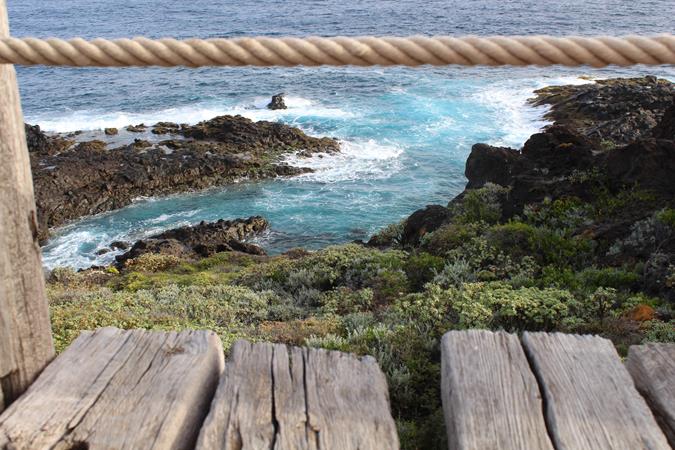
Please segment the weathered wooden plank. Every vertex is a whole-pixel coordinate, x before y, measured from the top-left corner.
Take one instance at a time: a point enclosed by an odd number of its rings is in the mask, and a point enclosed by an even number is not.
[[[224,365],[223,351],[218,336],[209,331],[151,332],[143,330],[125,331],[107,327],[93,332],[85,332],[62,354],[49,365],[25,394],[12,404],[0,417],[0,447],[16,450],[67,449],[111,450],[116,449],[188,449],[194,447],[202,423],[207,414]]]
[[[663,431],[666,435],[671,446],[675,447],[675,343],[657,343],[637,346],[630,346],[626,366],[633,379],[638,390],[646,399]]]
[[[14,68],[10,65],[0,64],[0,411],[25,390],[54,355],[39,245],[37,241],[37,223],[32,181],[22,113]],[[9,30],[5,0],[0,0],[0,37],[9,37]]]
[[[640,450],[671,450],[665,436],[660,429],[646,403],[636,390],[628,372],[622,363],[613,345],[609,340],[594,336],[569,335],[560,333],[523,333],[523,344],[543,393],[549,433],[556,448],[570,450]]]
[[[493,332],[481,330],[450,331],[443,336],[441,344],[442,358],[442,396],[449,448],[453,450],[474,449],[553,450],[545,425],[541,397],[537,381],[530,369],[518,336],[502,332]]]
[[[391,416],[385,377],[372,357],[359,358],[348,354],[318,349],[292,347],[276,344],[254,344],[239,340],[233,347],[209,414],[201,431],[197,447],[204,450],[233,449],[338,449],[342,450],[359,449],[398,449],[399,445],[394,422]]]

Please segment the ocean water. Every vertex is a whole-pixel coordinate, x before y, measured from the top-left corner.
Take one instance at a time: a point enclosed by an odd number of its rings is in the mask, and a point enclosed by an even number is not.
[[[317,172],[294,178],[241,183],[205,191],[157,198],[144,198],[123,209],[83,219],[57,229],[42,251],[47,268],[64,265],[80,268],[111,262],[115,252],[96,257],[95,252],[115,240],[132,241],[173,227],[211,220],[263,215],[272,222],[271,231],[256,241],[273,254],[297,246],[316,248],[368,237],[380,228],[401,219],[426,204],[445,203],[465,187],[464,164],[473,143],[482,142],[517,147],[542,126],[544,109],[526,105],[534,89],[548,85],[588,82],[586,78],[653,74],[675,80],[673,67],[616,69],[512,68],[404,68],[182,69],[83,69],[20,67],[18,73],[26,121],[52,131],[94,130],[142,122],[170,121],[194,123],[222,114],[241,114],[255,120],[276,120],[296,126],[315,136],[333,136],[341,140],[342,154],[296,162],[314,168]],[[156,0],[8,0],[11,28],[14,36],[109,38],[142,35],[150,37],[223,37],[252,35],[479,34],[648,34],[670,32],[675,28],[672,0],[629,2],[619,0],[562,1],[552,2],[484,0],[456,1],[272,1]],[[286,92],[289,110],[269,111],[264,108],[271,94]]]

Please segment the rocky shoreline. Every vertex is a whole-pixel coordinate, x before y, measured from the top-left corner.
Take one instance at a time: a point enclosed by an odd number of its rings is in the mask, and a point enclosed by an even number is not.
[[[602,211],[579,219],[572,226],[571,236],[590,240],[594,246],[586,265],[621,267],[625,265],[644,265],[643,289],[655,295],[665,295],[675,301],[675,286],[671,286],[675,259],[675,232],[663,229],[660,237],[652,222],[659,211],[675,209],[675,84],[649,76],[643,78],[602,80],[591,84],[550,87],[536,91],[531,104],[552,106],[546,117],[555,121],[539,133],[532,135],[520,149],[497,147],[479,143],[474,145],[467,160],[465,172],[468,182],[465,190],[447,205],[430,205],[414,213],[404,222],[400,242],[405,248],[419,247],[425,236],[452,223],[470,193],[487,188],[493,191],[494,200],[499,206],[499,222],[517,221],[558,201],[578,205],[580,215],[591,204]],[[644,232],[657,234],[643,237],[648,240],[642,245],[629,245],[630,239],[636,239],[641,226],[648,228]],[[381,236],[374,236],[369,245],[383,246]]]
[[[550,88],[540,91],[533,102],[550,102],[553,124],[530,137],[521,150],[476,143],[466,163],[467,188],[449,203],[424,207],[400,222],[386,227],[366,243],[349,243],[312,251],[296,249],[280,255],[264,256],[247,239],[268,227],[264,218],[204,223],[168,231],[137,243],[111,267],[80,271],[59,268],[52,271],[48,286],[54,339],[59,349],[65,348],[82,330],[105,326],[169,330],[210,329],[219,335],[226,349],[239,338],[308,346],[374,356],[387,378],[393,415],[396,419],[402,448],[447,449],[441,401],[441,337],[450,330],[483,329],[516,333],[539,331],[599,335],[610,340],[623,357],[631,345],[675,341],[675,85],[651,77]]]
[[[76,142],[77,134],[48,136],[36,126],[26,125],[39,223],[39,237],[42,242],[48,237],[50,228],[56,227],[78,218],[124,207],[138,197],[164,195],[214,187],[246,179],[251,180],[295,175],[310,172],[309,168],[291,166],[282,162],[284,157],[293,154],[308,156],[317,153],[339,153],[339,144],[335,139],[310,137],[297,128],[282,124],[262,121],[255,122],[240,116],[221,116],[192,126],[163,122],[149,128],[154,135],[167,138],[158,140],[135,139],[127,144],[111,148],[101,139]],[[126,130],[131,133],[146,131],[146,126],[134,126]],[[105,136],[115,136],[119,130],[105,130]]]
[[[634,224],[649,217],[659,208],[675,206],[675,178],[669,175],[675,172],[675,87],[668,81],[647,77],[634,79],[613,79],[580,85],[548,87],[537,91],[530,104],[551,106],[546,116],[554,123],[529,138],[520,150],[478,143],[474,145],[467,160],[465,174],[468,181],[465,191],[445,205],[430,205],[414,213],[404,221],[399,244],[406,248],[419,248],[425,236],[452,222],[468,193],[491,185],[504,188],[497,193],[501,214],[499,221],[506,222],[518,218],[530,206],[562,199],[574,199],[583,202],[596,202],[600,196],[611,196],[638,189],[643,199],[613,214],[580,223],[574,234],[593,238],[596,243],[596,263],[620,265],[633,255],[608,255],[609,247],[630,235]],[[147,253],[173,256],[195,260],[226,250],[264,256],[264,249],[243,241],[264,231],[270,226],[262,216],[247,219],[225,220],[174,229],[135,243],[129,251],[116,257],[116,265],[122,270],[125,262]],[[204,146],[236,148],[259,145],[267,123],[253,123],[240,118],[221,117],[191,127],[162,122],[151,129],[157,134],[172,133],[192,140],[164,140],[161,145],[175,149],[186,148],[192,153]],[[289,151],[305,150],[324,152],[338,151],[335,141],[307,137],[297,130],[282,125],[272,147],[290,145]],[[47,154],[64,145],[57,139],[47,144],[39,133],[30,133],[32,146],[38,154]],[[668,256],[659,263],[666,268],[675,262],[675,240],[666,242],[662,249]],[[280,165],[271,165],[276,174],[287,175],[307,170]],[[387,249],[393,243],[376,234],[367,245]],[[189,186],[207,187],[214,179],[204,175],[196,179],[206,182]],[[89,151],[93,143],[79,143],[75,153]],[[646,263],[654,265],[647,254],[641,254]],[[152,170],[152,164],[145,162],[147,172]],[[149,181],[143,187],[153,189]]]
[[[221,220],[209,223],[203,222],[193,226],[185,226],[169,230],[135,242],[129,250],[115,258],[117,267],[123,269],[126,262],[147,254],[157,254],[190,260],[209,257],[217,253],[234,251],[254,255],[266,256],[265,250],[255,244],[244,242],[248,238],[254,237],[261,234],[269,228],[269,222],[260,216],[254,216],[247,219]]]

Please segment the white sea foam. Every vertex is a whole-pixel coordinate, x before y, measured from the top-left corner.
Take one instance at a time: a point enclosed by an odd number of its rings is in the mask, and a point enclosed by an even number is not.
[[[585,84],[593,81],[577,77],[559,77],[555,78],[528,79],[521,82],[514,80],[505,80],[501,83],[496,83],[478,93],[474,96],[477,101],[486,105],[494,112],[496,124],[502,129],[503,135],[492,139],[488,139],[489,144],[519,147],[533,134],[537,132],[546,125],[550,123],[543,117],[548,110],[548,106],[534,107],[527,105],[527,100],[533,97],[533,90],[553,85],[576,84]]]
[[[144,220],[143,222],[145,225],[156,224],[161,224],[169,222],[174,223],[176,219],[181,218],[186,219],[194,216],[201,211],[199,210],[191,210],[187,211],[183,211],[175,213],[169,214],[162,214],[156,217]]]
[[[62,114],[27,116],[27,122],[40,125],[43,130],[57,132],[70,132],[82,130],[98,130],[106,128],[122,128],[128,125],[143,123],[149,126],[161,121],[194,124],[221,115],[241,115],[255,121],[262,120],[281,120],[291,123],[304,117],[333,118],[352,118],[354,114],[336,107],[326,106],[306,98],[290,96],[284,98],[289,109],[272,111],[265,107],[271,98],[259,96],[233,105],[220,104],[216,102],[195,104],[160,110],[135,113],[125,112],[104,112],[93,110],[83,110]]]
[[[401,155],[405,152],[400,146],[389,142],[377,142],[371,139],[342,140],[340,144],[341,153],[327,155],[323,154],[314,155],[309,158],[296,155],[286,158],[285,162],[295,166],[309,167],[316,171],[293,178],[298,181],[312,181],[326,183],[332,183],[362,179],[386,179],[401,170]]]
[[[115,254],[120,252],[113,252],[103,255],[98,258],[93,254],[96,252],[89,252],[85,255],[79,251],[83,244],[88,244],[97,249],[97,243],[103,236],[84,229],[79,229],[76,231],[70,231],[54,238],[50,242],[43,250],[43,264],[46,268],[51,269],[61,266],[68,266],[78,268],[88,267],[96,263],[97,258],[102,261],[109,262],[113,260]]]

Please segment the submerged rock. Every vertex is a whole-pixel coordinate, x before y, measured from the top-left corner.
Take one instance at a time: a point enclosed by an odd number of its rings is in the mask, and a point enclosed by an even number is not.
[[[234,251],[257,255],[265,255],[264,250],[259,246],[249,243],[243,242],[244,239],[252,237],[261,233],[268,229],[269,225],[267,220],[259,216],[254,216],[247,219],[221,220],[209,223],[205,222],[192,226],[186,226],[169,230],[164,232],[136,242],[129,251],[116,257],[117,266],[123,267],[126,261],[148,253],[176,256],[183,259],[195,259],[207,257],[219,252]]]
[[[287,109],[287,107],[284,101],[284,97],[286,95],[283,93],[279,93],[279,94],[272,96],[271,102],[267,105],[267,109],[274,110]]]

